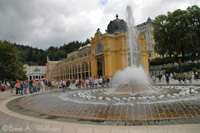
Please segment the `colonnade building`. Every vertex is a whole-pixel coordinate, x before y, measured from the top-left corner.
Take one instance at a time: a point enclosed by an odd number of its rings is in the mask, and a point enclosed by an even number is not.
[[[65,59],[57,62],[53,61],[50,61],[47,57],[47,62],[46,67],[47,65],[47,71],[46,73],[47,79],[52,79],[56,80],[63,79],[83,79],[90,78],[91,76],[91,67],[90,54],[91,56],[90,44],[87,45],[82,47],[81,47],[76,51],[69,53]]]
[[[65,59],[57,62],[51,61],[47,58],[47,63],[46,65],[47,69],[46,73],[47,79],[52,79],[56,80],[65,79],[84,79],[97,76],[110,77],[114,76],[117,70],[122,70],[126,68],[128,64],[128,57],[127,59],[128,52],[127,43],[128,45],[127,36],[127,23],[123,19],[119,19],[117,15],[115,20],[111,21],[110,22],[107,27],[106,33],[104,34],[100,33],[102,32],[98,28],[95,34],[93,39],[92,37],[91,44],[81,47],[76,51],[69,53]],[[144,36],[138,36],[138,42],[140,46],[142,61],[142,65],[148,74],[149,72],[148,59],[148,55],[146,49],[146,45]]]

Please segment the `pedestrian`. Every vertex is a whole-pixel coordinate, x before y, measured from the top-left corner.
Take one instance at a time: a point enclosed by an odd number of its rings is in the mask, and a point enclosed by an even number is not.
[[[183,78],[182,79],[185,84],[186,77],[186,74],[184,72],[183,74]]]
[[[103,84],[103,80],[101,76],[98,80],[99,86],[101,86],[101,88]]]
[[[162,76],[161,72],[158,76],[159,80],[159,82],[161,82]]]
[[[15,89],[16,87],[16,94],[20,94],[20,87],[21,87],[19,82],[20,81],[16,80]]]
[[[62,81],[60,79],[58,82],[58,88],[61,89],[63,85],[62,86]]]
[[[75,85],[77,89],[78,88],[79,80],[80,79],[76,79],[75,81]]]
[[[178,79],[180,85],[182,82],[182,78],[180,74],[178,74]]]
[[[199,81],[199,77],[198,72],[195,73],[195,78],[197,84]]]
[[[85,80],[85,85],[87,89],[89,85],[89,81],[90,82],[88,78]]]
[[[23,95],[24,83],[22,80],[20,83],[21,95]]]
[[[91,78],[90,77],[89,82],[90,88],[93,87],[93,79]]]
[[[80,78],[78,81],[78,87],[81,88],[81,84],[82,82]]]
[[[36,91],[39,92],[40,92],[41,85],[40,81],[39,81],[36,86]]]
[[[84,87],[85,83],[85,79],[82,79],[81,82],[81,88],[84,88],[85,86]]]
[[[66,84],[67,89],[71,89],[69,88],[70,84],[70,79],[68,79],[66,83]]]
[[[31,91],[32,89],[33,91],[33,81],[31,79],[29,82],[29,93],[32,94]]]
[[[110,80],[108,76],[107,81],[107,85],[105,86],[109,87],[109,84]]]
[[[169,75],[167,73],[165,77],[166,77],[166,81],[168,85],[169,83]]]
[[[8,90],[6,91],[10,90],[10,84],[7,80],[6,83],[6,87]]]
[[[97,87],[98,83],[99,82],[97,77],[95,77],[94,80],[94,86]]]
[[[48,87],[46,87],[47,89],[45,90],[50,90],[52,88],[51,85],[51,80],[49,80],[48,83]]]
[[[43,80],[40,81],[41,89],[41,90],[45,90],[45,84]]]
[[[14,81],[11,81],[10,88],[11,86],[11,93],[13,93],[13,90],[15,86]]]
[[[5,92],[5,85],[2,81],[1,86],[2,93],[4,90]]]
[[[62,81],[62,85],[63,89],[66,87],[66,79]]]
[[[153,84],[156,84],[156,78],[154,74],[153,74],[151,78],[153,82]]]
[[[173,73],[170,73],[170,78],[172,81],[173,77]]]
[[[189,83],[192,83],[192,76],[191,72],[189,72],[188,77]]]
[[[36,88],[37,84],[37,83],[34,79],[32,84],[34,92],[37,92]]]
[[[27,80],[24,82],[24,94],[27,95],[27,89],[29,86],[29,84]]]

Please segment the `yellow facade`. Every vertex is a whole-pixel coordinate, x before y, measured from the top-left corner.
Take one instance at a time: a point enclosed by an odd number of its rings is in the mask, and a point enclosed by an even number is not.
[[[116,71],[125,69],[126,68],[128,64],[128,60],[127,55],[128,54],[127,47],[127,34],[124,32],[115,35],[113,34],[109,34],[107,33],[102,35],[98,29],[92,41],[91,42],[91,53],[92,51],[91,58],[91,69],[92,77],[98,76],[113,77],[116,72]],[[138,41],[140,45],[141,51],[142,61],[142,65],[148,74],[149,72],[148,59],[148,55],[146,51],[146,45],[145,40],[143,36],[139,36]],[[99,43],[101,45],[102,43],[103,47],[103,50],[99,52],[97,50]],[[102,73],[98,73],[99,69],[98,67],[102,67]],[[99,61],[104,62],[100,64],[101,66],[97,65]],[[99,47],[100,49],[101,47],[101,46]]]
[[[47,79],[58,79],[56,80],[65,79],[78,79],[76,78],[84,79],[92,77],[100,76],[107,77],[113,77],[115,73],[119,70],[124,70],[128,65],[128,56],[127,43],[128,45],[127,38],[127,24],[123,19],[119,19],[117,14],[116,19],[112,21],[108,24],[107,31],[105,34],[102,34],[99,29],[97,31],[94,36],[94,37],[91,41],[91,45],[89,44],[86,46],[82,47],[78,50],[71,53],[68,53],[67,58],[61,61],[54,63],[48,60],[47,63]],[[148,55],[146,48],[146,44],[145,39],[142,35],[138,37],[138,42],[140,45],[141,54],[142,58],[142,65],[145,70],[147,74],[149,74]]]

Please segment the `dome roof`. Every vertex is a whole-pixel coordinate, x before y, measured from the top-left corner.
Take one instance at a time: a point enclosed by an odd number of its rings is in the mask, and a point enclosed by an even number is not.
[[[149,23],[153,22],[152,21],[150,17],[148,17],[147,22]]]
[[[34,70],[36,73],[36,71],[40,71],[40,70],[37,66]]]
[[[116,15],[116,19],[112,21],[111,20],[107,27],[107,33],[112,34],[118,34],[122,32],[127,32],[127,24],[123,19],[119,19],[118,16],[119,15]]]

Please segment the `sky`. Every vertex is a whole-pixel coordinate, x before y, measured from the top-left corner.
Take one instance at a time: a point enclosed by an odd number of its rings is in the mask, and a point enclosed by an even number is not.
[[[26,45],[43,49],[47,49],[51,46],[59,47],[70,42],[77,40],[83,42],[88,38],[94,37],[97,29],[100,28],[101,33],[105,33],[105,31],[109,22],[115,19],[116,14],[118,14],[119,18],[126,20],[126,8],[128,4],[132,7],[133,13],[135,20],[135,25],[145,22],[149,18],[154,19],[157,15],[165,14],[169,11],[173,12],[175,10],[180,9],[185,10],[188,6],[197,5],[200,7],[200,0],[0,0],[0,40],[6,40],[14,43]]]

